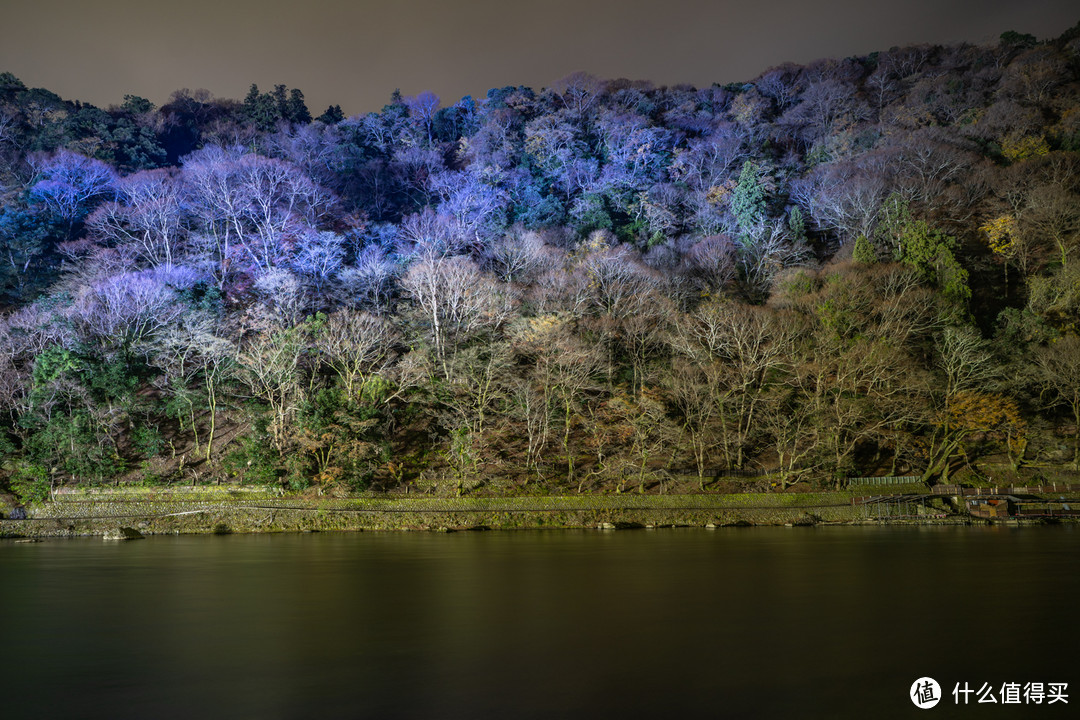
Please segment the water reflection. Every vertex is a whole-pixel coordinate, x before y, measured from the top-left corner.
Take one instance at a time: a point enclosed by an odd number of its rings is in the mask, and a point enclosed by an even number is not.
[[[1074,562],[1080,536],[1072,527],[1027,529],[856,528],[559,532],[162,537],[123,545],[90,540],[0,546],[0,596],[6,624],[4,717],[373,717],[678,717],[706,714],[727,717],[898,717],[920,712],[904,697],[913,679],[929,674],[951,690],[952,682],[1066,681],[1080,693],[1080,675],[1072,649],[1053,628],[1065,626],[1080,593]]]

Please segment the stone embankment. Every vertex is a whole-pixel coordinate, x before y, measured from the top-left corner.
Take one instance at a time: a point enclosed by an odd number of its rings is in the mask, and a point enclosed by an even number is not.
[[[289,496],[264,488],[213,487],[176,489],[90,489],[56,494],[53,499],[29,509],[27,520],[0,520],[0,537],[51,537],[104,535],[126,526],[143,534],[289,532],[301,531],[430,530],[548,528],[614,528],[683,526],[712,527],[756,525],[811,525],[821,523],[881,522],[852,501],[852,493],[777,493],[722,495],[593,495],[514,497],[411,497],[369,496],[344,498]],[[956,522],[936,516],[913,519],[917,522]]]

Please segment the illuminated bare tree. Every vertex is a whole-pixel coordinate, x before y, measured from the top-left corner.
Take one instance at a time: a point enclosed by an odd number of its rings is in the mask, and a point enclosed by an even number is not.
[[[31,197],[41,202],[59,217],[68,223],[69,234],[79,218],[87,212],[95,201],[108,198],[114,193],[116,173],[106,163],[66,150],[61,150],[50,156],[32,156],[29,160],[37,178],[31,189]]]
[[[392,345],[395,339],[394,331],[386,320],[358,310],[342,309],[330,315],[323,326],[315,334],[313,344],[323,361],[337,372],[348,396],[355,401],[363,397],[365,386],[372,376],[381,372],[391,360]]]
[[[715,435],[713,426],[718,414],[718,408],[716,403],[717,391],[713,384],[718,378],[716,373],[711,372],[699,362],[682,357],[676,357],[673,361],[671,372],[664,377],[671,402],[674,406],[683,425],[683,430],[689,437],[690,447],[698,477],[699,489],[704,491],[706,465]]]
[[[509,298],[498,286],[482,273],[473,261],[465,257],[427,259],[414,263],[402,279],[402,287],[418,308],[429,330],[436,363],[447,380],[451,379],[453,365],[450,361],[459,344],[480,329],[497,327],[504,322],[509,311]]]
[[[234,263],[240,262],[256,274],[264,273],[284,263],[291,258],[297,236],[316,226],[324,216],[333,198],[317,186],[298,168],[282,160],[244,153],[241,149],[226,150],[211,145],[187,157],[183,169],[183,177],[192,209],[197,220],[197,229],[214,276],[222,286]]]
[[[594,345],[587,345],[572,334],[566,326],[556,324],[548,334],[537,361],[537,372],[562,427],[561,441],[567,469],[567,483],[573,483],[575,476],[575,452],[571,442],[572,433],[581,412],[580,404],[584,393],[597,385],[597,381],[606,364],[602,355]]]
[[[531,280],[541,273],[553,269],[557,261],[554,251],[547,247],[537,232],[528,231],[523,233],[515,232],[508,233],[492,243],[488,251],[490,268],[501,281],[509,283]]]
[[[172,326],[185,312],[184,306],[179,302],[175,292],[166,282],[168,278],[159,272],[146,270],[108,277],[87,288],[76,298],[72,311],[85,343],[101,346],[106,352],[117,346],[124,352],[152,352],[148,344],[158,335]]]
[[[300,360],[306,346],[305,327],[286,328],[276,327],[258,333],[241,344],[235,353],[233,371],[236,378],[250,389],[253,396],[267,403],[271,413],[270,432],[274,447],[280,455],[285,452],[288,430],[302,399],[303,387],[299,370]]]
[[[1034,232],[1038,237],[1051,241],[1056,248],[1063,266],[1069,262],[1069,254],[1080,241],[1080,196],[1057,184],[1046,184],[1036,188],[1027,196],[1027,203],[1022,216],[1022,227]]]
[[[552,84],[550,89],[558,96],[565,108],[578,117],[582,116],[594,105],[604,88],[604,82],[585,72],[578,71],[570,74]]]
[[[395,267],[392,261],[378,245],[368,245],[357,256],[353,265],[343,267],[337,277],[337,284],[334,289],[335,294],[346,304],[357,304],[378,310],[384,307],[388,300],[395,271]]]
[[[106,244],[127,244],[133,247],[141,260],[150,266],[171,268],[182,256],[186,239],[186,215],[180,188],[173,174],[166,170],[150,170],[129,175],[116,182],[120,201],[106,203],[95,211],[86,222],[95,239]]]
[[[417,95],[405,98],[404,102],[414,123],[419,126],[426,135],[427,144],[431,145],[433,138],[432,132],[434,119],[441,102],[439,96],[429,91],[423,91]]]
[[[234,354],[234,347],[230,342],[217,334],[213,318],[206,312],[188,312],[166,330],[158,341],[154,364],[164,372],[155,383],[171,396],[182,431],[186,421],[193,435],[196,453],[201,451],[207,461],[211,460],[222,393],[221,387]],[[205,435],[200,435],[198,413],[200,409],[206,409],[207,420]],[[205,449],[200,448],[205,439]]]

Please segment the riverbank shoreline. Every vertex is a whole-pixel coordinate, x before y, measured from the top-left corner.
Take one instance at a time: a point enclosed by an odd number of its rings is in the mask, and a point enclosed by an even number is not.
[[[125,526],[146,535],[314,532],[413,531],[440,532],[527,529],[588,529],[613,530],[682,527],[712,528],[757,526],[894,525],[1044,524],[1045,520],[1002,518],[991,520],[971,517],[944,498],[870,505],[855,492],[709,494],[691,495],[607,495],[483,497],[331,497],[289,496],[268,488],[210,487],[206,488],[141,490],[98,488],[62,493],[29,509],[27,519],[0,519],[0,539],[20,539],[103,536]]]

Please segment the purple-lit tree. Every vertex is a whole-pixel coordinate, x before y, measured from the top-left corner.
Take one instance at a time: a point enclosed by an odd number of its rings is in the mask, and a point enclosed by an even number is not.
[[[311,282],[312,289],[317,295],[321,295],[329,288],[331,281],[341,268],[345,257],[345,250],[342,236],[330,231],[316,231],[308,229],[296,238],[295,250],[291,260],[291,267]]]
[[[725,181],[733,177],[737,169],[741,168],[748,156],[744,146],[744,136],[733,123],[721,123],[705,136],[688,141],[685,149],[676,152],[669,171],[673,179],[686,183],[692,187],[705,190],[722,185]]]
[[[108,277],[83,290],[72,307],[72,318],[86,344],[100,347],[106,354],[116,347],[125,353],[138,352],[144,354],[152,352],[149,342],[172,326],[186,312],[169,283],[169,275],[158,270],[145,270]]]
[[[455,218],[459,233],[466,237],[470,236],[478,245],[500,232],[506,225],[506,209],[508,202],[508,193],[502,185],[499,171],[487,167],[475,173],[471,168],[463,172],[444,171],[433,179],[434,189],[442,199],[439,212]]]
[[[378,245],[371,244],[365,247],[357,256],[353,265],[343,267],[337,277],[334,292],[345,305],[360,305],[372,308],[377,312],[383,308],[389,299],[394,275],[396,268],[393,262]]]
[[[404,99],[405,106],[408,108],[410,119],[426,136],[427,145],[431,145],[433,138],[433,123],[441,102],[439,96],[429,91],[424,91],[416,95]]]
[[[183,176],[200,234],[210,252],[214,278],[222,285],[236,261],[253,274],[258,275],[288,262],[295,250],[296,238],[316,226],[325,218],[333,198],[315,184],[297,167],[285,161],[209,146],[186,158]]]
[[[41,203],[67,223],[70,231],[78,220],[90,210],[95,202],[111,197],[115,190],[116,174],[106,163],[66,150],[61,150],[52,155],[32,157],[30,161],[34,168],[37,179],[31,189],[31,198]]]
[[[455,218],[447,214],[437,212],[428,206],[421,212],[407,216],[402,221],[399,234],[397,253],[403,257],[436,258],[460,254],[466,251],[473,239],[462,232],[462,228]]]
[[[869,235],[875,226],[883,203],[888,193],[888,185],[885,178],[878,172],[849,163],[832,163],[818,169],[808,177],[793,184],[792,197],[808,212],[810,217],[819,229],[836,232],[843,242],[851,241],[859,235]]]
[[[103,204],[87,220],[87,226],[96,241],[109,245],[129,245],[142,261],[151,267],[170,268],[184,254],[187,235],[187,214],[181,189],[173,173],[163,169],[143,171],[122,178],[116,182],[118,201]]]

